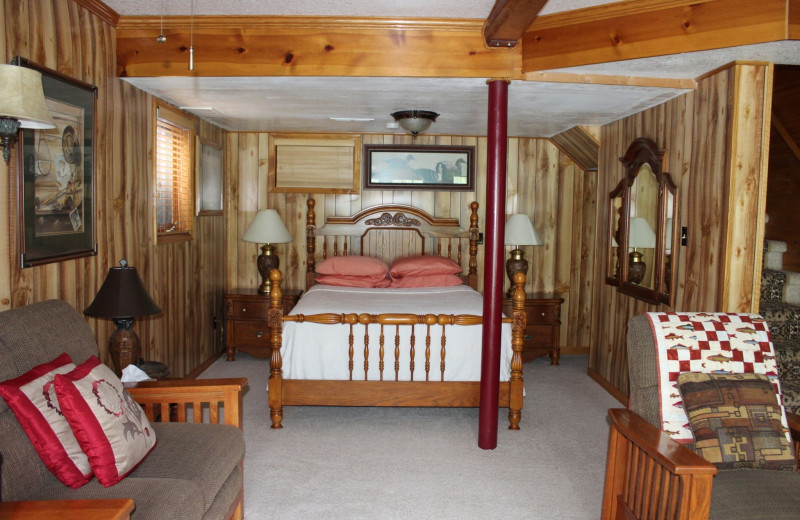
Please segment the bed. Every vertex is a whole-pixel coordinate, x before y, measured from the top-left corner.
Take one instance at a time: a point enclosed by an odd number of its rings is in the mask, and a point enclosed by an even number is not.
[[[480,403],[480,380],[482,297],[477,291],[478,203],[470,203],[469,229],[463,229],[457,219],[436,218],[412,206],[386,205],[371,207],[351,217],[328,217],[322,227],[317,229],[314,198],[308,198],[306,220],[307,250],[306,292],[288,316],[283,314],[281,282],[282,274],[277,268],[270,275],[272,283],[268,321],[271,330],[270,349],[269,405],[272,428],[282,428],[283,405],[449,407],[477,407]],[[355,288],[316,284],[317,260],[350,255],[380,257],[389,264],[395,255],[431,255],[449,259],[463,267],[460,286],[417,288]],[[524,274],[519,274],[515,280],[513,316],[502,318],[501,378],[498,405],[509,409],[509,429],[519,429],[523,399],[522,348],[526,316],[524,308]]]

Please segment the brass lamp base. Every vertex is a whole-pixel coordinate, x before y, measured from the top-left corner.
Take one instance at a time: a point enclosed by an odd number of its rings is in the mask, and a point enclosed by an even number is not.
[[[271,270],[279,268],[279,259],[275,252],[274,246],[270,244],[264,244],[261,248],[262,252],[257,258],[257,267],[262,280],[262,282],[258,289],[258,294],[269,294],[271,291],[272,283],[269,277]]]
[[[630,253],[629,254],[629,262],[628,281],[635,284],[640,284],[644,278],[646,271],[646,264],[642,259],[642,253],[635,251]]]
[[[510,252],[510,256],[506,263],[506,272],[510,282],[509,288],[505,294],[506,298],[511,298],[515,289],[514,276],[516,273],[521,272],[527,275],[527,271],[529,266],[528,261],[524,259],[524,252],[520,249],[515,249]]]
[[[116,370],[117,375],[121,375],[123,369],[131,364],[137,365],[141,356],[140,340],[132,328],[135,318],[129,317],[124,318],[117,318],[113,320],[117,328],[110,337],[108,345],[110,354]]]

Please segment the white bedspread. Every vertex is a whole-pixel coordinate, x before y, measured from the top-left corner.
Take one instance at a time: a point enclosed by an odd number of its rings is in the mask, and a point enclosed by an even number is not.
[[[467,286],[401,289],[365,289],[315,285],[300,300],[291,313],[308,315],[322,313],[357,313],[470,314],[482,316],[483,296]],[[285,322],[283,330],[283,377],[290,379],[315,379],[348,380],[349,325],[327,325],[308,323]],[[480,381],[482,325],[458,326],[446,326],[445,381]],[[427,325],[415,325],[415,362],[414,381],[425,381],[425,338]],[[372,323],[369,327],[369,380],[379,380],[379,344],[380,326]],[[364,325],[358,324],[354,326],[354,359],[353,380],[364,380]],[[395,346],[395,326],[384,326],[385,345],[384,364],[384,380],[394,380]],[[431,331],[430,380],[440,381],[441,326],[433,325]],[[410,326],[400,326],[400,380],[410,380]],[[511,340],[511,324],[502,325],[500,381],[506,381],[510,378]]]

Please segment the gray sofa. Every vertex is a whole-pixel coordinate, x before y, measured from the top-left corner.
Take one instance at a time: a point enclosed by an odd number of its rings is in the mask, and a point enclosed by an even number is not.
[[[162,519],[211,520],[242,518],[242,465],[244,442],[241,426],[241,391],[247,380],[243,379],[186,381],[185,387],[176,381],[141,383],[130,393],[141,403],[150,403],[145,409],[156,433],[157,446],[133,472],[116,485],[106,488],[95,479],[75,490],[63,484],[45,467],[13,413],[0,398],[0,454],[2,458],[0,498],[4,501],[115,498],[131,498],[135,501],[134,520]],[[82,315],[64,301],[50,300],[0,313],[0,382],[21,375],[35,366],[49,361],[66,351],[77,365],[98,352],[93,333]],[[186,415],[186,402],[224,403],[225,424],[209,424],[154,422],[154,411],[165,410],[173,403],[173,416],[181,418]],[[185,407],[176,414],[175,407]],[[159,408],[151,403],[161,403]]]

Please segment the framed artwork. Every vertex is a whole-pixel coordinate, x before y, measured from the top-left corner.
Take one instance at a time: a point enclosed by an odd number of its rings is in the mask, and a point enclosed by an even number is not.
[[[56,128],[43,130],[23,129],[18,145],[19,173],[19,233],[21,266],[27,267],[96,254],[95,197],[94,162],[96,87],[71,78],[17,56],[12,63],[37,70],[42,74],[42,85],[47,105],[56,124]]]
[[[474,146],[410,145],[381,145],[369,144],[364,146],[364,162],[365,166],[364,189],[416,189],[450,191],[474,191],[475,168],[474,163]]]
[[[195,174],[197,205],[197,216],[223,215],[223,152],[221,146],[196,136],[195,159]]]

